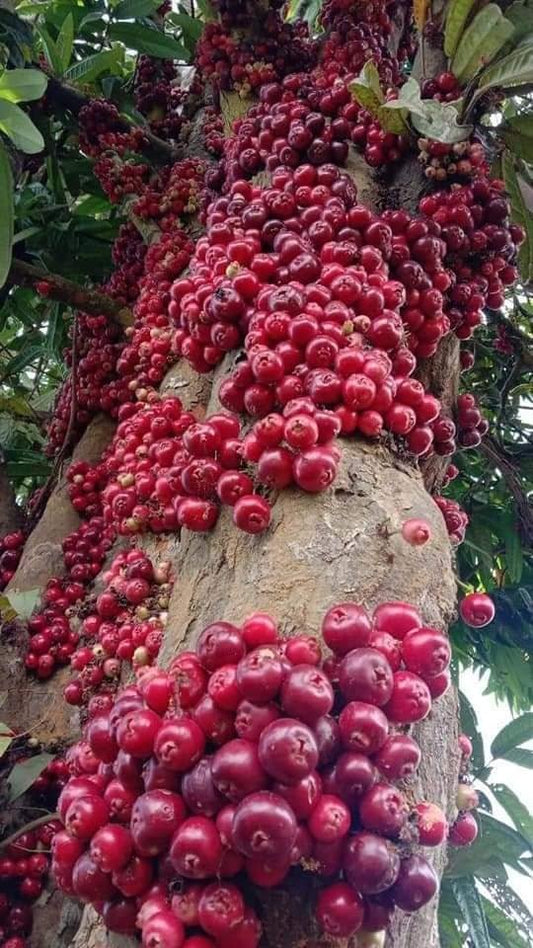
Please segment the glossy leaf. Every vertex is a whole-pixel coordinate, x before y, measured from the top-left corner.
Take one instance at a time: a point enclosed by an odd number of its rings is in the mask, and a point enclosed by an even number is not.
[[[129,23],[122,22],[111,24],[109,28],[109,38],[121,42],[128,48],[163,59],[172,59],[187,62],[189,57],[186,49],[172,37],[157,30],[137,23]]]
[[[16,148],[28,154],[36,154],[44,150],[44,140],[41,133],[36,127],[27,114],[17,105],[4,99],[0,99],[0,128],[12,141]]]
[[[533,85],[533,43],[521,48],[517,49],[490,66],[480,74],[477,88],[470,101],[469,109],[473,106],[479,97],[492,88],[500,88],[506,91],[525,89]]]
[[[156,0],[122,0],[113,8],[112,15],[114,19],[121,20],[134,19],[150,15],[156,10],[159,4]]]

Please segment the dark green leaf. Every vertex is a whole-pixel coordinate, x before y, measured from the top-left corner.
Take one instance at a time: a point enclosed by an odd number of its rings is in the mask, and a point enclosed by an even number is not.
[[[149,27],[134,23],[121,23],[111,23],[109,30],[110,39],[121,42],[128,48],[163,59],[173,59],[187,62],[189,58],[186,48],[172,37]]]
[[[63,66],[61,58],[55,43],[44,25],[40,24],[36,24],[36,29],[40,37],[42,44],[44,53],[50,67],[55,75],[61,76],[63,72]]]
[[[56,42],[57,53],[60,60],[63,74],[70,62],[72,54],[74,42],[74,21],[72,13],[70,11],[63,22],[58,36]]]
[[[470,739],[472,743],[473,751],[471,760],[473,769],[477,772],[485,766],[485,758],[484,754],[483,741],[480,733],[476,714],[473,707],[468,699],[462,691],[459,691],[461,725],[464,731]]]
[[[10,269],[12,252],[14,221],[13,202],[13,183],[10,159],[2,142],[0,140],[0,288],[4,285]]]
[[[112,15],[114,19],[121,20],[135,19],[150,15],[158,8],[158,0],[122,0],[113,10]]]
[[[445,29],[444,36],[444,51],[448,57],[452,57],[456,50],[465,26],[468,20],[470,14],[476,4],[476,0],[451,0],[447,8]]]
[[[508,757],[508,752],[533,738],[533,712],[528,712],[510,722],[496,735],[491,745],[491,753],[493,758]]]
[[[533,770],[533,751],[523,748],[517,747],[519,748],[512,748],[504,754],[500,755],[502,759],[506,760],[517,765]]]
[[[44,149],[44,141],[42,135],[26,113],[17,105],[5,99],[0,98],[0,129],[12,140],[15,147],[28,154],[36,154]]]
[[[528,945],[519,932],[516,924],[506,913],[487,898],[482,897],[482,902],[490,933],[492,937],[496,937],[505,948],[528,948]]]
[[[475,883],[472,878],[461,878],[452,882],[452,888],[463,915],[464,919],[468,926],[468,932],[474,948],[491,948],[489,933],[482,900]]]
[[[520,249],[518,258],[521,275],[525,282],[533,278],[533,216],[527,206],[521,187],[521,180],[517,174],[513,158],[507,149],[502,158],[503,176],[510,200],[511,206],[511,215],[514,221],[524,228],[526,237]]]
[[[490,787],[491,790],[498,802],[505,810],[510,817],[518,831],[527,839],[533,849],[533,818],[527,808],[511,789],[505,785],[497,784]]]
[[[7,778],[8,788],[9,786],[8,797],[9,802],[13,802],[25,793],[32,785],[37,778],[55,757],[47,753],[42,753],[14,765]]]

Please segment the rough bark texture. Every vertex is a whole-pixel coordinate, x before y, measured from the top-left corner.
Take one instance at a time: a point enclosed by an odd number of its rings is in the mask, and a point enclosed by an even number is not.
[[[8,478],[6,468],[2,458],[0,455],[0,536],[4,536],[5,534],[19,529],[22,524],[23,520],[22,512],[16,503],[15,496]]]

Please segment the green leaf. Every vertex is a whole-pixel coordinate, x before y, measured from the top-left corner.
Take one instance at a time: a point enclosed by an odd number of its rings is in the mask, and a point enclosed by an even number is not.
[[[169,14],[167,21],[179,28],[182,33],[184,41],[188,49],[193,53],[197,42],[203,31],[204,24],[201,20],[183,13]]]
[[[124,59],[124,51],[123,47],[117,45],[111,49],[105,49],[69,67],[65,72],[65,79],[71,82],[77,82],[82,80],[86,83],[93,82],[99,75],[108,70],[112,72],[116,71],[118,66]]]
[[[518,263],[521,276],[526,283],[533,278],[533,217],[526,205],[525,199],[520,186],[520,179],[517,175],[513,158],[509,151],[505,150],[502,159],[503,178],[509,195],[511,207],[511,217],[518,224],[523,227],[526,235],[525,239],[519,250]]]
[[[491,753],[493,758],[507,757],[508,751],[521,745],[527,741],[533,739],[533,712],[526,712],[526,713],[514,719],[504,726],[496,736],[491,745]]]
[[[377,116],[380,108],[386,100],[381,87],[378,70],[374,63],[370,60],[365,64],[358,77],[349,84],[349,90],[353,98],[357,101],[374,116]]]
[[[0,758],[3,756],[10,746],[12,742],[14,736],[14,732],[4,723],[0,721]]]
[[[503,754],[500,755],[501,758],[522,767],[533,770],[533,751],[521,747],[517,748],[512,748]]]
[[[294,22],[298,20],[302,20],[308,23],[311,32],[316,31],[319,27],[318,21],[323,5],[323,0],[290,0],[286,7],[285,18],[287,22]]]
[[[42,753],[14,765],[7,778],[8,788],[8,801],[13,802],[26,792],[55,757],[48,753]]]
[[[515,45],[532,31],[532,26],[533,4],[528,0],[517,0],[513,3],[505,10],[505,17],[512,22],[515,29],[513,40]]]
[[[30,589],[32,590],[18,592],[14,591],[9,593],[9,602],[11,606],[15,611],[17,617],[26,620],[30,617],[40,599],[41,593],[39,589]]]
[[[442,103],[434,100],[424,100],[424,116],[417,113],[413,114],[412,123],[417,131],[426,137],[439,141],[451,144],[466,140],[470,137],[473,129],[472,125],[460,125],[458,121],[458,113],[455,105]]]
[[[0,98],[6,99],[14,103],[22,101],[27,101],[38,100],[43,96],[47,86],[48,80],[44,73],[38,70],[30,69],[12,69],[4,71],[0,78]]]
[[[473,769],[477,772],[485,767],[485,760],[483,742],[480,732],[476,714],[472,705],[461,689],[459,692],[460,712],[461,725],[464,731],[470,739],[472,743],[473,751],[471,760]]]
[[[470,14],[476,3],[476,0],[452,0],[448,8],[445,27],[444,38],[444,51],[449,58],[453,57]]]
[[[482,903],[489,929],[490,937],[497,938],[499,943],[504,945],[508,948],[528,948],[528,945],[519,932],[516,924],[504,911],[487,898],[482,897]]]
[[[28,154],[36,154],[42,151],[44,147],[44,140],[41,134],[29,117],[19,106],[0,98],[0,128],[12,141],[16,148]]]
[[[473,21],[464,34],[452,63],[452,71],[463,85],[469,81],[478,73],[480,69],[489,64],[512,36],[514,32],[514,25],[504,17],[499,6],[494,3],[489,3],[478,12]]]
[[[108,34],[109,38],[123,43],[127,48],[163,59],[173,59],[188,62],[189,56],[186,49],[172,37],[152,28],[135,23],[121,23],[111,23]]]
[[[74,42],[74,21],[72,13],[68,13],[63,22],[56,41],[56,48],[59,59],[61,63],[61,74],[64,73],[70,62],[72,54]]]
[[[158,0],[122,0],[113,10],[112,15],[114,19],[119,20],[137,19],[149,15],[155,11],[159,5]]]
[[[11,264],[14,222],[13,195],[13,183],[10,160],[4,145],[0,140],[0,288],[4,286],[10,269]]]
[[[528,809],[510,788],[502,784],[490,785],[491,790],[498,802],[505,810],[513,822],[518,831],[527,839],[533,849],[533,818]]]
[[[533,84],[533,43],[515,50],[489,67],[481,73],[477,88],[469,103],[469,109],[473,107],[478,98],[491,88],[497,87],[507,91],[527,88]]]
[[[491,948],[490,938],[482,900],[475,883],[471,878],[466,877],[452,882],[453,891],[468,927],[468,933],[474,948]]]
[[[55,75],[62,75],[63,71],[63,64],[55,43],[45,27],[41,24],[37,23],[35,27],[40,37],[43,47],[44,54],[49,66]]]

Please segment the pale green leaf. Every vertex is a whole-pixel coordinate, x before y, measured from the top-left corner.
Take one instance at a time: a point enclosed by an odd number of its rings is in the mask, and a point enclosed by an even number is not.
[[[19,106],[4,99],[0,99],[0,128],[12,141],[16,148],[28,154],[35,154],[41,152],[44,148],[44,141],[41,134],[29,117]]]
[[[0,140],[0,288],[5,284],[11,264],[14,222],[13,195],[13,183],[10,159],[3,143]]]
[[[372,61],[368,61],[364,66],[358,77],[349,84],[349,90],[353,98],[362,106],[373,115],[377,116],[380,106],[385,102],[385,97],[380,84],[379,74],[375,65]]]
[[[424,117],[418,114],[413,115],[412,123],[419,133],[428,138],[450,144],[456,143],[468,139],[472,132],[472,126],[459,124],[457,110],[454,105],[441,103],[434,100],[425,101],[425,113]]]
[[[8,749],[12,742],[14,736],[14,732],[4,722],[0,722],[0,757],[2,757]]]
[[[451,0],[448,6],[444,36],[444,50],[447,56],[451,58],[455,53],[465,26],[472,10],[476,4],[476,0]]]
[[[533,817],[525,805],[510,788],[501,784],[492,785],[491,783],[490,788],[498,802],[505,810],[517,829],[533,847]]]
[[[489,3],[478,12],[464,33],[451,64],[452,71],[461,83],[465,83],[474,75],[483,64],[486,54],[490,63],[493,54],[491,50],[492,37],[499,31],[503,18],[502,9],[495,3]],[[514,27],[507,21],[509,36],[513,33]]]
[[[124,60],[124,52],[123,47],[117,45],[110,49],[103,50],[77,63],[75,63],[66,70],[65,77],[69,82],[79,82],[88,83],[92,82],[105,71],[115,72],[118,65]]]
[[[74,21],[72,13],[68,13],[63,22],[58,36],[56,42],[57,53],[60,60],[63,74],[70,62],[72,54],[74,41]]]
[[[14,591],[9,593],[9,602],[12,608],[18,617],[26,620],[29,618],[40,599],[41,591],[38,589],[30,589],[32,590],[18,592]]]
[[[514,89],[529,88],[533,83],[533,43],[515,50],[483,71],[479,78],[478,86],[469,104],[469,109],[473,106],[479,97],[492,88],[499,88],[509,91]]]
[[[44,73],[38,70],[30,69],[13,69],[9,70],[5,70],[0,77],[0,98],[9,100],[14,103],[27,101],[38,100],[43,96],[47,86],[48,80]]]

